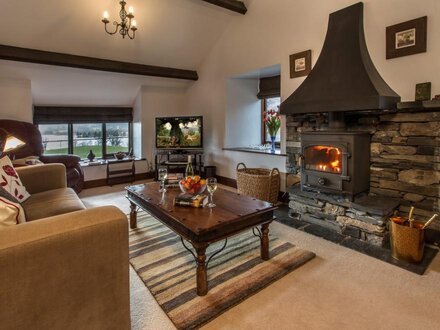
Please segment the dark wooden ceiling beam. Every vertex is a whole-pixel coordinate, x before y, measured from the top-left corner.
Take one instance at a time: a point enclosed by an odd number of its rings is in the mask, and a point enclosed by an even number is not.
[[[235,12],[239,13],[243,15],[247,13],[247,9],[245,5],[242,1],[234,0],[201,0],[210,3]]]
[[[69,67],[93,70],[131,74],[137,75],[190,80],[198,80],[198,75],[196,71],[140,64],[125,62],[89,57],[60,53],[37,50],[4,45],[0,45],[0,59],[6,60],[35,63],[49,65]]]

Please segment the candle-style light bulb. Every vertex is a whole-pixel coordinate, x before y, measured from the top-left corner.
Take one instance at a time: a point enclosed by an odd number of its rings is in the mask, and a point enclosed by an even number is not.
[[[136,28],[137,27],[137,23],[136,20],[132,20],[131,25],[131,26]]]
[[[108,19],[109,18],[109,14],[108,11],[104,11],[103,16],[104,19]]]
[[[131,6],[130,5],[128,12],[131,14],[135,13],[134,12],[134,8]]]

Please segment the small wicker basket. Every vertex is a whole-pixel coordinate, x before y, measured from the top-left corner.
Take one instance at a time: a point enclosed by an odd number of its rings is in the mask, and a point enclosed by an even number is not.
[[[239,163],[237,166],[237,188],[239,193],[246,195],[275,204],[278,199],[278,195],[280,187],[280,171],[276,168],[271,169],[255,168],[247,168],[244,163]]]

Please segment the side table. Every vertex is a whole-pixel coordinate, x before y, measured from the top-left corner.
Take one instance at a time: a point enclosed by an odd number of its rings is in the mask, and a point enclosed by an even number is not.
[[[125,158],[121,160],[114,159],[116,160],[106,160],[107,170],[107,184],[110,185],[121,183],[130,182],[135,182],[135,158]],[[128,167],[123,169],[117,168],[119,169],[112,169],[112,166],[119,164],[123,164],[124,163],[130,163]],[[120,166],[115,166],[118,167]]]

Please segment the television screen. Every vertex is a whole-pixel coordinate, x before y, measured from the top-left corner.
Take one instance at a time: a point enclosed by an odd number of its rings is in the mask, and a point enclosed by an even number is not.
[[[185,148],[192,149],[203,148],[203,116],[193,116],[191,117],[166,117],[156,118],[156,148],[167,148],[171,149],[176,148]]]

